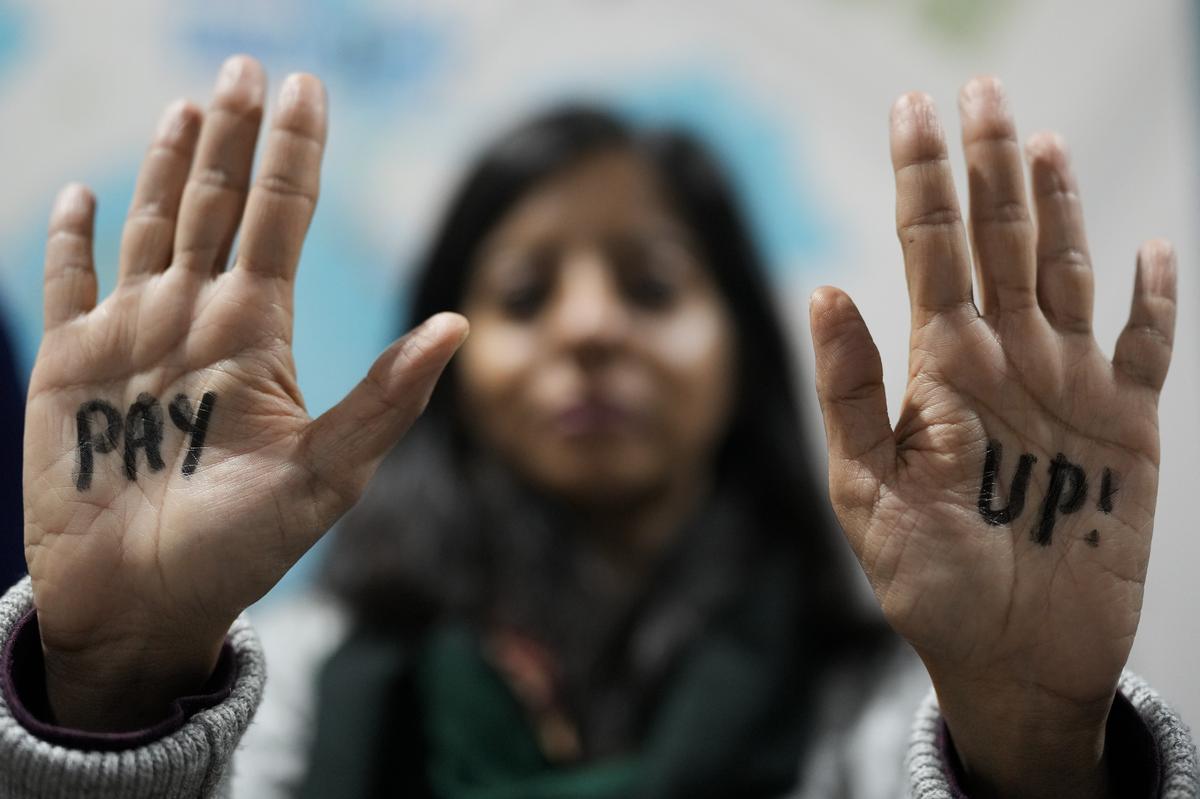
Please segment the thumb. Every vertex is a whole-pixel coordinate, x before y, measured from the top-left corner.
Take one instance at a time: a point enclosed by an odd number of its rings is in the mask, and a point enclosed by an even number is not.
[[[325,509],[334,519],[356,501],[383,456],[399,440],[425,408],[436,383],[450,359],[467,337],[469,325],[464,317],[449,312],[436,314],[388,347],[376,360],[363,380],[341,401],[309,424],[302,435],[302,451],[308,467],[322,486],[332,490],[332,502],[340,507]]]
[[[829,455],[829,476],[831,500],[848,533],[853,534],[846,516],[871,511],[880,485],[890,476],[895,460],[895,444],[888,416],[879,353],[858,310],[848,295],[836,288],[820,287],[811,297],[810,318],[815,357],[816,387],[824,419]]]

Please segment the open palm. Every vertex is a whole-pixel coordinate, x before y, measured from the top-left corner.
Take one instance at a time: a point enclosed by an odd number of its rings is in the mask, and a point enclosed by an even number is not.
[[[233,58],[223,68],[212,106],[206,114],[183,102],[169,109],[143,164],[123,237],[118,287],[99,306],[90,244],[94,201],[81,186],[64,189],[53,213],[46,260],[45,333],[30,385],[25,452],[26,549],[44,647],[52,705],[80,725],[112,723],[112,712],[79,713],[68,695],[85,671],[94,689],[110,676],[128,683],[150,668],[157,672],[155,701],[199,684],[210,670],[226,630],[239,612],[272,587],[297,558],[355,501],[380,458],[420,412],[441,370],[465,334],[465,321],[453,314],[436,317],[388,349],[347,399],[315,421],[309,418],[298,390],[291,350],[293,281],[301,247],[316,201],[326,126],[324,90],[312,76],[294,75],[284,83],[258,175],[251,184],[251,164],[263,108],[264,80],[260,66],[248,58]],[[232,269],[224,268],[240,225],[241,239]]]
[[[890,623],[913,644],[930,671],[957,739],[954,714],[994,703],[1014,714],[1036,705],[1097,716],[1101,727],[1137,629],[1149,552],[1158,476],[1157,400],[1170,357],[1175,287],[1173,255],[1164,243],[1150,243],[1140,253],[1131,317],[1110,362],[1092,336],[1092,277],[1076,187],[1060,142],[1052,135],[1035,136],[1029,146],[1035,214],[1027,209],[1021,152],[998,83],[978,79],[967,86],[961,99],[978,301],[973,300],[971,263],[940,127],[928,97],[908,94],[892,110],[892,155],[896,174],[898,231],[903,246],[912,312],[909,382],[896,427],[889,425],[878,353],[852,301],[837,289],[819,289],[812,308],[818,384],[829,439],[831,493],[839,518]]]

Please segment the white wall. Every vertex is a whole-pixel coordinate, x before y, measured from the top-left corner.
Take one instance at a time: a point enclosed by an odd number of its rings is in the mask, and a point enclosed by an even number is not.
[[[31,361],[39,323],[40,241],[51,196],[68,179],[85,179],[101,192],[100,251],[104,286],[111,287],[120,219],[142,149],[160,107],[181,93],[203,101],[216,66],[225,53],[243,49],[263,58],[274,81],[293,68],[317,71],[330,85],[333,118],[324,194],[300,273],[297,348],[301,383],[313,411],[323,410],[355,382],[390,335],[401,263],[420,245],[464,156],[499,123],[547,100],[581,90],[612,100],[646,119],[680,117],[708,132],[747,181],[747,192],[774,261],[783,304],[792,310],[798,347],[807,368],[806,295],[819,283],[837,283],[856,297],[880,345],[893,404],[902,394],[906,359],[907,306],[893,214],[885,119],[893,96],[909,88],[924,88],[941,104],[953,139],[959,130],[953,112],[957,87],[972,74],[991,71],[1005,79],[1022,131],[1057,128],[1073,148],[1096,264],[1098,337],[1109,348],[1125,318],[1136,246],[1151,235],[1173,238],[1180,253],[1182,303],[1175,361],[1162,404],[1164,440],[1159,520],[1142,625],[1132,661],[1193,723],[1200,718],[1200,629],[1193,611],[1200,546],[1190,495],[1199,472],[1196,244],[1197,23],[1186,0],[1136,2],[932,0],[834,0],[735,2],[560,2],[552,0],[300,4],[267,0],[80,3],[67,0],[0,2],[0,293],[17,325],[27,365]]]

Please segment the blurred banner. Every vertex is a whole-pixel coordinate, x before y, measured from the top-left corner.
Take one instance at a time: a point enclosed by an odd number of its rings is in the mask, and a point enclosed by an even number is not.
[[[778,295],[794,325],[797,355],[808,375],[807,294],[822,282],[838,284],[855,296],[881,348],[893,411],[904,391],[908,311],[894,221],[886,120],[892,99],[903,90],[922,88],[939,102],[952,141],[959,135],[954,105],[958,86],[974,73],[993,73],[1005,80],[1022,133],[1052,127],[1072,145],[1097,272],[1097,336],[1109,351],[1126,316],[1137,245],[1153,235],[1172,238],[1180,253],[1182,303],[1174,364],[1163,401],[1163,468],[1156,540],[1142,625],[1132,662],[1194,725],[1200,722],[1200,626],[1195,617],[1200,542],[1191,494],[1200,475],[1196,295],[1197,84],[1196,43],[1200,25],[1186,0],[1095,3],[1077,0],[765,0],[734,3],[528,0],[368,2],[237,0],[96,3],[0,0],[0,322],[12,332],[22,381],[38,347],[44,222],[55,191],[68,180],[84,180],[99,196],[98,245],[102,292],[113,286],[120,229],[142,153],[162,107],[179,95],[205,102],[216,68],[227,54],[245,51],[263,60],[275,86],[290,70],[314,71],[327,82],[331,98],[331,132],[321,200],[300,268],[295,345],[302,387],[312,413],[321,412],[355,384],[397,329],[405,278],[466,159],[500,127],[556,100],[581,98],[610,103],[640,121],[687,123],[712,142],[734,171],[773,267]],[[815,433],[815,404],[807,378],[802,390]],[[966,176],[956,161],[962,197]]]

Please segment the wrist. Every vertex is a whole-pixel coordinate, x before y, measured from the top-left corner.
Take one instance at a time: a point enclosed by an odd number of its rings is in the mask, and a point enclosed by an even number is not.
[[[223,635],[215,640],[196,640],[158,645],[143,642],[109,645],[86,650],[66,651],[42,644],[47,702],[52,721],[57,725],[90,732],[123,732],[150,726],[160,721],[168,714],[171,704],[179,697],[196,693],[214,672],[223,641]]]
[[[1065,700],[1037,687],[988,685],[980,683],[950,685],[943,681],[935,683],[941,712],[950,734],[950,743],[959,760],[968,793],[974,797],[1106,797],[1112,794],[1106,757],[1106,723],[1113,699],[1086,703]]]

